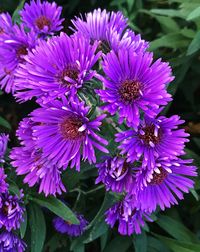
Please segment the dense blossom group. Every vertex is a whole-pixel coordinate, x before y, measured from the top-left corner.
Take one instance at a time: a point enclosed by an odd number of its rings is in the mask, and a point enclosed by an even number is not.
[[[68,167],[81,171],[81,161],[95,164],[99,173],[95,183],[104,183],[107,190],[122,194],[122,200],[106,211],[106,221],[112,228],[117,221],[119,233],[123,235],[135,233],[140,233],[145,220],[152,221],[151,214],[158,206],[163,210],[167,207],[178,203],[176,199],[183,199],[183,194],[193,187],[194,183],[189,177],[196,176],[196,168],[191,164],[192,160],[183,159],[185,144],[189,135],[177,127],[185,122],[176,115],[167,118],[161,114],[164,107],[172,100],[171,96],[167,91],[167,87],[174,78],[169,64],[160,60],[154,60],[153,53],[148,52],[148,43],[128,28],[128,21],[121,12],[109,12],[98,9],[81,17],[75,17],[71,25],[72,35],[68,35],[64,32],[58,33],[62,28],[61,9],[54,3],[31,0],[30,6],[27,2],[20,12],[21,20],[20,25],[13,24],[10,15],[4,13],[0,15],[0,85],[7,93],[11,92],[16,98],[18,102],[25,102],[33,98],[39,107],[22,120],[17,131],[17,136],[21,145],[12,149],[10,154],[11,162],[18,175],[25,175],[24,180],[30,187],[39,185],[39,193],[43,192],[47,196],[61,194],[67,190],[64,185],[61,178],[62,172]],[[3,168],[0,168],[0,224],[5,230],[4,234],[0,236],[0,248],[6,244],[6,240],[23,250],[26,246],[11,233],[11,229],[18,229],[24,210],[22,200],[23,193],[18,197],[9,195]],[[100,127],[107,116],[112,120],[113,116],[118,117],[118,125],[116,129],[115,141],[119,144],[114,155],[109,154],[108,142],[101,134]],[[82,215],[76,214],[81,224],[72,225],[57,217],[53,222],[56,230],[74,236],[80,235],[87,226],[87,222]],[[93,85],[95,79],[100,85],[92,87],[95,97],[101,101],[95,109],[91,106],[86,96],[81,95],[82,91],[87,92],[88,84]],[[2,134],[0,145],[0,161],[3,163],[8,137]],[[102,151],[102,159],[100,163],[96,164],[96,151]],[[11,218],[7,218],[11,208],[13,212],[13,203],[15,210]]]

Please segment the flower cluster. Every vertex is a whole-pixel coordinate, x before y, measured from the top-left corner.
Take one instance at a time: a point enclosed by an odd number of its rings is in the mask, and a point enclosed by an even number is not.
[[[7,149],[8,136],[4,134],[0,134],[0,149],[2,166],[0,169],[0,251],[18,251],[22,252],[25,251],[26,245],[22,240],[11,231],[20,228],[20,225],[23,220],[23,215],[25,210],[23,200],[23,194],[21,190],[18,195],[13,195],[8,192],[9,186],[6,181],[7,176],[4,171],[3,164],[4,156]]]
[[[183,159],[185,145],[188,140],[188,134],[178,127],[185,122],[176,115],[168,117],[161,115],[164,107],[173,99],[166,89],[173,79],[171,67],[160,59],[154,60],[154,54],[147,51],[148,43],[128,28],[128,21],[121,12],[109,12],[98,9],[80,18],[76,17],[72,21],[72,35],[68,35],[63,32],[57,35],[54,34],[62,29],[61,8],[52,3],[31,0],[30,5],[26,4],[20,12],[22,22],[19,26],[12,23],[8,14],[1,14],[3,26],[0,31],[0,85],[7,92],[13,92],[18,102],[24,102],[33,98],[37,103],[38,107],[22,120],[17,131],[17,135],[21,146],[13,148],[10,155],[11,163],[18,175],[24,175],[24,182],[31,186],[39,186],[39,193],[43,193],[47,196],[60,194],[67,191],[62,181],[62,173],[67,167],[74,168],[80,172],[82,161],[97,165],[98,175],[96,182],[105,184],[106,190],[122,194],[122,200],[106,211],[106,221],[112,228],[117,222],[119,234],[128,235],[141,232],[141,227],[145,226],[145,220],[152,221],[151,215],[159,206],[161,210],[178,203],[176,199],[183,199],[183,194],[193,187],[194,183],[189,177],[196,176],[196,168],[192,164],[192,160]],[[21,206],[21,198],[12,197],[5,193],[1,198],[0,223],[9,231],[18,227],[24,210]],[[80,236],[85,229],[87,222],[82,215],[77,214],[80,224],[74,225],[65,221],[61,217],[56,217],[53,222],[57,231],[73,236]],[[106,121],[107,116],[114,125],[117,134],[113,137],[118,146],[114,154],[109,154],[108,142],[102,135],[100,128]],[[97,162],[96,152],[105,153],[101,163]],[[9,237],[6,232],[1,240],[12,240],[15,245],[16,237]],[[92,91],[96,104],[92,104],[89,95]],[[6,186],[2,183],[1,187],[5,192]],[[0,176],[5,178],[4,174],[0,171]],[[7,220],[9,214],[13,215]],[[119,122],[114,122],[117,117]],[[23,248],[23,244],[17,243]]]

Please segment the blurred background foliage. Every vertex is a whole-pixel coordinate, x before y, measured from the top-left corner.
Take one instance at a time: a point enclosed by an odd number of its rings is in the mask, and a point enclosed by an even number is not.
[[[71,240],[64,235],[56,234],[51,225],[53,214],[45,215],[46,221],[45,225],[44,215],[39,206],[46,206],[35,200],[34,204],[29,205],[28,214],[29,226],[26,221],[20,229],[21,237],[25,236],[26,241],[30,241],[31,251],[66,251],[82,252],[87,251],[96,252],[100,251],[107,252],[124,252],[128,251],[143,252],[200,252],[200,179],[196,177],[196,187],[179,205],[156,215],[155,222],[146,226],[142,234],[138,236],[124,237],[118,235],[116,230],[110,230],[104,221],[104,212],[116,199],[115,195],[109,193],[105,194],[104,187],[94,187],[94,179],[97,171],[86,165],[81,168],[80,174],[69,170],[65,179],[65,183],[70,193],[66,200],[70,203],[76,198],[76,207],[82,211],[86,212],[86,217],[92,221],[87,230],[81,237]],[[150,50],[154,52],[156,58],[160,57],[169,62],[176,77],[169,87],[169,92],[173,94],[174,99],[164,111],[165,115],[179,114],[185,121],[185,128],[191,135],[191,140],[187,147],[187,156],[193,158],[196,165],[200,167],[200,46],[200,0],[111,0],[56,0],[57,4],[63,6],[63,15],[66,19],[64,31],[69,32],[70,19],[75,15],[87,12],[99,7],[109,10],[121,10],[129,20],[129,25],[136,33],[140,33],[144,39],[150,41]],[[16,104],[11,96],[0,93],[0,126],[2,130],[10,133],[12,141],[11,145],[15,144],[14,134],[19,121],[33,109],[35,104],[30,102],[25,105]],[[24,1],[10,0],[0,0],[0,10],[14,13],[14,19],[17,20],[17,10],[23,5]],[[110,132],[111,128],[104,130]],[[50,204],[57,204],[55,201]]]

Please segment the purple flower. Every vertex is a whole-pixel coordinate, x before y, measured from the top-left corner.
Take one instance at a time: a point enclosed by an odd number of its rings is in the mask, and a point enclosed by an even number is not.
[[[67,234],[72,237],[76,237],[82,235],[88,223],[86,219],[85,219],[83,215],[77,214],[77,217],[80,222],[77,226],[77,224],[73,224],[67,221],[66,221],[59,217],[54,218],[53,220],[53,224],[56,230],[61,233],[66,234]]]
[[[148,52],[137,54],[132,51],[132,49],[128,50],[122,48],[116,53],[113,51],[106,55],[102,64],[106,77],[100,77],[105,87],[105,90],[96,90],[102,100],[105,104],[104,108],[112,115],[119,111],[119,124],[126,120],[127,125],[136,128],[139,126],[140,112],[144,113],[150,117],[155,117],[158,112],[159,107],[167,104],[171,100],[170,96],[167,92],[166,87],[169,82],[173,80],[171,73],[171,69],[168,65],[168,63],[161,62],[160,59],[152,64],[153,58],[153,54]]]
[[[0,134],[0,162],[4,162],[4,156],[6,152],[7,148],[7,147],[9,136],[5,134]]]
[[[85,37],[90,38],[91,42],[97,41],[101,41],[103,43],[110,41],[111,34],[114,30],[115,31],[120,34],[122,34],[122,33],[127,26],[127,20],[123,15],[121,12],[108,12],[105,10],[102,11],[101,9],[95,9],[94,11],[89,13],[85,14],[85,22],[83,18],[75,17],[75,18],[72,22],[75,28],[72,28],[73,31],[77,31],[83,34]]]
[[[138,234],[141,233],[141,227],[145,226],[144,218],[149,221],[152,221],[149,216],[149,213],[141,210],[137,208],[134,198],[130,197],[131,196],[126,196],[124,200],[118,203],[117,203],[106,212],[106,220],[105,218],[106,223],[110,225],[112,229],[117,221],[118,223],[118,232],[122,235],[131,235],[134,233]]]
[[[35,34],[32,30],[28,33],[26,33],[23,26],[18,27],[20,26],[15,25],[12,29],[12,33],[6,34],[4,35],[3,40],[0,47],[0,80],[1,78],[0,86],[3,90],[4,88],[7,93],[13,92],[12,93],[15,91],[15,74],[19,64],[24,62],[24,58],[32,48],[34,48],[36,44],[36,38]]]
[[[23,193],[21,192],[20,196],[14,195],[14,196],[7,193],[1,194],[0,216],[0,226],[2,226],[6,228],[6,230],[11,231],[12,229],[16,229],[20,227],[20,226],[21,221],[23,221],[23,214],[25,209],[24,209],[22,197],[23,197]]]
[[[0,235],[0,251],[3,252],[21,252],[25,251],[26,247],[26,245],[19,237],[12,233],[11,232],[3,231]]]
[[[2,38],[3,35],[4,37],[4,35],[9,33],[12,32],[12,26],[13,28],[12,20],[11,16],[7,13],[1,13],[0,16],[0,42]]]
[[[82,87],[83,83],[89,80],[94,76],[95,72],[91,70],[91,69],[98,59],[101,53],[94,54],[98,44],[90,45],[88,40],[78,34],[74,35],[70,37],[63,33],[58,37],[54,37],[46,42],[47,41],[40,41],[39,46],[31,53],[26,58],[26,65],[22,65],[17,74],[18,77],[17,82],[17,88],[18,92],[16,96],[20,101],[26,101],[34,97],[42,97],[47,99],[51,99],[59,97],[63,95],[72,94],[76,93],[78,88]]]
[[[163,210],[167,207],[171,207],[171,205],[178,204],[176,197],[181,200],[183,199],[183,193],[188,193],[190,188],[193,188],[195,182],[190,179],[186,177],[191,176],[197,176],[196,167],[191,165],[192,160],[183,160],[179,159],[169,160],[169,158],[161,158],[156,161],[155,169],[150,170],[146,169],[141,169],[136,176],[135,189],[136,198],[140,208],[143,210],[151,212],[156,210],[156,207],[159,206]]]
[[[39,185],[39,193],[43,192],[46,196],[50,194],[55,196],[57,192],[59,194],[66,191],[61,179],[61,170],[57,166],[53,164],[43,156],[42,150],[37,147],[36,142],[33,136],[33,126],[38,125],[29,118],[24,118],[20,123],[17,133],[18,138],[21,142],[22,147],[13,148],[10,154],[10,158],[13,160],[11,163],[16,169],[17,175],[26,175],[24,179],[24,183],[28,183],[30,187],[34,186],[37,182]]]
[[[62,23],[65,20],[60,18],[62,10],[62,7],[58,7],[56,3],[55,2],[51,3],[50,3],[46,1],[42,2],[39,0],[35,1],[33,0],[29,3],[31,4],[26,3],[23,10],[21,12],[20,10],[21,19],[25,26],[31,29],[34,29],[37,34],[41,36],[48,35],[52,35],[56,32],[60,31],[63,28]]]
[[[34,149],[34,147],[28,149],[27,147],[17,147],[12,149],[10,157],[13,161],[11,163],[16,169],[17,175],[26,175],[24,179],[24,183],[29,183],[27,184],[31,187],[38,183],[39,183],[39,193],[44,192],[45,196],[51,195],[62,194],[62,192],[67,192],[62,182],[61,177],[61,170],[57,166],[52,164],[47,158],[43,157],[41,150]]]
[[[136,160],[142,160],[142,167],[155,168],[155,158],[158,158],[160,156],[165,156],[170,158],[174,158],[177,156],[185,154],[184,149],[185,143],[189,141],[186,137],[190,134],[185,133],[184,129],[177,129],[179,125],[185,121],[180,120],[180,116],[175,115],[168,118],[161,116],[156,119],[151,119],[147,117],[142,121],[137,131],[130,129],[126,131],[116,134],[116,141],[121,143],[119,146],[122,155],[126,153],[128,162],[133,162]]]
[[[50,103],[43,105],[43,107],[35,110],[31,113],[31,118],[37,125],[33,127],[33,134],[36,140],[38,147],[43,150],[43,155],[60,167],[66,168],[70,162],[71,169],[74,166],[79,172],[80,168],[80,159],[87,160],[90,164],[96,162],[96,158],[94,148],[95,147],[103,152],[108,153],[107,149],[101,145],[107,145],[108,142],[97,134],[96,131],[99,131],[99,127],[106,115],[103,114],[97,117],[93,120],[89,120],[87,116],[90,108],[86,107],[84,103],[76,100],[70,102],[64,97],[62,101],[53,101]]]
[[[106,190],[113,190],[111,191],[120,193],[124,191],[129,192],[133,182],[133,165],[130,164],[125,161],[127,160],[121,157],[117,157],[111,158],[113,157],[107,157],[102,163],[95,165],[97,166],[99,175],[96,180],[96,184],[100,182],[104,183],[106,188]]]
[[[5,180],[7,176],[6,175],[4,172],[4,170],[1,166],[0,168],[0,194],[3,193],[5,193],[8,189],[8,185]]]

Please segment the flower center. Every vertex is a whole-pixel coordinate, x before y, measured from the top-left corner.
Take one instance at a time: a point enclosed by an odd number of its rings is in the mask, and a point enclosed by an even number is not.
[[[142,128],[142,130],[144,133],[145,134],[141,134],[139,135],[140,139],[141,139],[146,143],[144,144],[149,144],[151,142],[154,144],[156,144],[160,141],[161,135],[160,129],[159,131],[158,129],[158,133],[159,134],[155,135],[155,127],[152,123],[151,125],[147,125],[146,127]]]
[[[125,80],[121,85],[119,89],[119,93],[122,100],[123,101],[127,103],[131,103],[137,99],[141,96],[140,92],[141,88],[141,83],[137,81],[131,80]]]
[[[79,73],[78,67],[75,65],[68,65],[62,72],[60,76],[60,80],[63,86],[70,86],[74,83],[72,82],[77,82]]]
[[[17,47],[16,54],[19,59],[23,58],[21,57],[24,56],[28,54],[28,51],[26,46],[22,46],[18,48]]]
[[[46,26],[49,28],[50,28],[51,22],[49,18],[48,20],[48,18],[44,16],[40,16],[40,17],[36,19],[35,23],[37,27],[41,30]]]
[[[85,136],[85,132],[83,131],[79,131],[80,128],[83,124],[83,119],[78,116],[71,113],[70,115],[65,118],[64,119],[61,123],[60,126],[60,130],[63,136],[66,140],[77,140],[81,139]]]
[[[6,205],[4,205],[2,210],[4,215],[7,216],[8,214],[8,206]]]
[[[162,168],[160,169],[160,173],[155,173],[154,171],[153,178],[149,183],[151,185],[159,185],[164,181],[168,174],[166,170]]]
[[[4,34],[4,30],[1,26],[0,29],[0,34]]]

